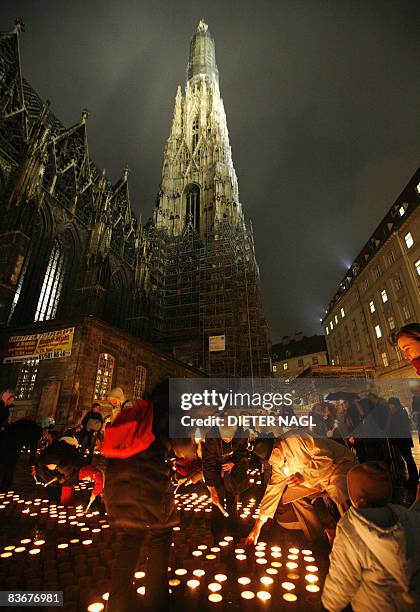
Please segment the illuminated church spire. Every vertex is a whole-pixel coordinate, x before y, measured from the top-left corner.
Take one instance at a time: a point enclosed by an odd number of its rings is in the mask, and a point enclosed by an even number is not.
[[[185,91],[178,87],[175,102],[172,125],[164,154],[161,182],[158,201],[154,216],[157,227],[168,230],[171,234],[180,235],[186,227],[192,227],[202,237],[219,222],[226,219],[235,224],[243,224],[242,206],[239,202],[238,183],[233,164],[224,107],[219,88],[219,76],[216,62],[214,41],[205,22],[201,20],[191,40]]]

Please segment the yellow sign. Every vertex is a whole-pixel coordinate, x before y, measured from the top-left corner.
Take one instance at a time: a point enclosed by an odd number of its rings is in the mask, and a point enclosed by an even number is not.
[[[212,352],[225,351],[225,335],[219,335],[215,336],[209,336],[209,352]]]
[[[14,336],[10,337],[6,350],[6,355],[2,363],[9,363],[20,362],[32,359],[37,359],[41,360],[66,357],[71,356],[74,332],[74,327],[71,328],[38,334],[23,336]]]

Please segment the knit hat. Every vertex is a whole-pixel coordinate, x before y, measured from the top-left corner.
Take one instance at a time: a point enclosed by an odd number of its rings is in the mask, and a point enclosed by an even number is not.
[[[121,387],[114,387],[108,394],[108,399],[115,399],[122,403],[124,403],[125,399],[126,399],[123,391]]]
[[[353,504],[357,504],[360,507],[381,507],[386,505],[390,501],[392,493],[392,487],[390,475],[385,464],[378,461],[371,461],[357,465],[350,470],[347,475],[347,483],[350,498]]]

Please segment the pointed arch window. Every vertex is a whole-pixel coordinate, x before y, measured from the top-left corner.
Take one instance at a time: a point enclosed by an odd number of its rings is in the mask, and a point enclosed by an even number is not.
[[[100,353],[98,360],[97,372],[96,377],[95,385],[94,400],[106,400],[108,395],[112,388],[113,375],[115,362],[115,358],[109,353]]]
[[[197,146],[199,138],[199,123],[198,118],[195,118],[193,122],[192,129],[192,152],[194,153],[195,150]]]
[[[53,319],[56,314],[63,284],[65,269],[64,253],[60,243],[56,240],[53,246],[47,268],[44,278],[36,310],[35,321],[41,321]]]
[[[26,256],[21,270],[13,299],[8,319],[8,324],[10,324],[12,318],[19,300],[21,293],[24,280],[27,271],[30,255],[30,251]]]
[[[147,369],[144,365],[136,365],[133,395],[133,399],[136,400],[143,398],[144,393],[146,385]]]
[[[199,232],[200,228],[200,188],[196,184],[189,186],[189,187],[186,193],[186,225],[191,224],[194,229]]]

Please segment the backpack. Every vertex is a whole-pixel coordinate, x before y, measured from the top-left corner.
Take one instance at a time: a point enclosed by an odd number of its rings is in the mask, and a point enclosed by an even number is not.
[[[153,402],[139,400],[135,405],[120,412],[113,422],[106,426],[104,434],[104,439],[102,447],[102,455],[108,458],[128,458],[132,456],[148,449],[155,439],[152,429],[153,419]]]

